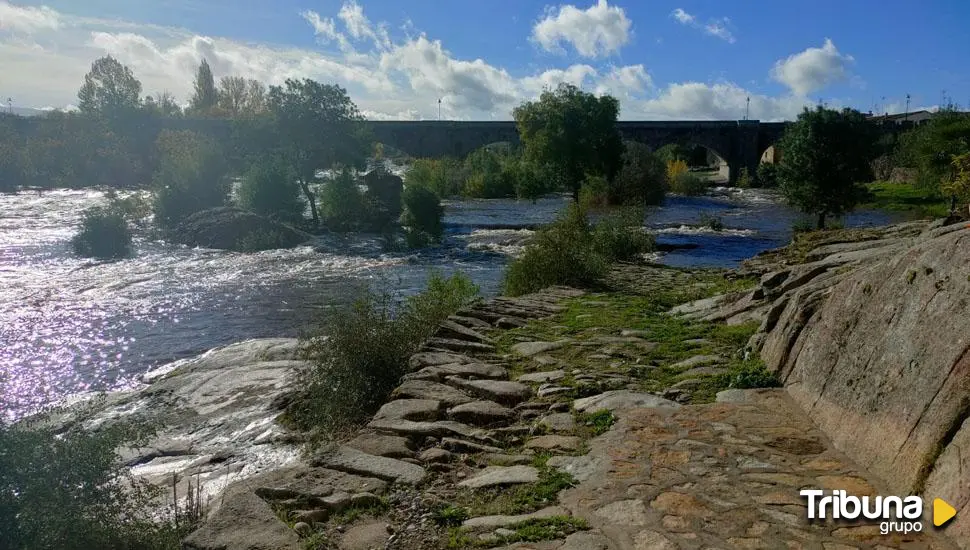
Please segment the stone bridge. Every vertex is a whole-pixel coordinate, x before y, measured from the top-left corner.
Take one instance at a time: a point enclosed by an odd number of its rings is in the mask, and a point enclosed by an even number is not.
[[[617,125],[624,139],[641,142],[655,149],[671,143],[702,145],[709,149],[726,161],[730,169],[730,178],[733,183],[744,167],[754,174],[764,151],[780,139],[787,123],[766,123],[749,119],[749,121],[619,121]],[[519,143],[515,122],[509,121],[370,121],[369,125],[376,141],[395,148],[415,157],[440,157],[447,156],[462,157],[483,146],[499,142]]]

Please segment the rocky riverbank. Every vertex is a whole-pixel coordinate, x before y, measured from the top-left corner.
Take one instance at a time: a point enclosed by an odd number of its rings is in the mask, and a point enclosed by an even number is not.
[[[753,259],[743,269],[729,272],[686,271],[639,265],[616,266],[602,290],[554,288],[522,298],[495,298],[453,315],[411,360],[411,372],[364,429],[338,445],[301,456],[297,439],[272,423],[284,406],[288,375],[299,366],[293,340],[254,341],[218,350],[190,362],[136,394],[116,397],[97,421],[149,410],[175,425],[150,450],[132,454],[136,472],[163,480],[174,471],[198,476],[213,496],[207,521],[186,540],[186,548],[635,548],[951,548],[968,539],[960,515],[945,532],[882,536],[875,524],[807,521],[799,487],[842,488],[856,495],[918,493],[967,507],[961,447],[967,390],[960,383],[967,343],[956,325],[967,302],[957,297],[967,280],[962,242],[970,233],[961,226],[915,223],[881,229],[827,234]],[[745,389],[782,383],[785,389]]]

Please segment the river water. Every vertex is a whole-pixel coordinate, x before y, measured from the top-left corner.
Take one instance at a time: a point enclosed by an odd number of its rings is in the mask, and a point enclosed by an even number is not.
[[[504,200],[446,202],[447,237],[442,247],[411,253],[384,254],[376,236],[326,237],[296,249],[247,254],[188,248],[136,237],[134,258],[116,262],[96,262],[73,257],[68,242],[79,224],[81,211],[104,200],[100,191],[65,191],[0,196],[0,414],[18,416],[74,394],[124,388],[152,368],[234,342],[259,337],[294,336],[350,298],[361,285],[385,285],[403,295],[420,290],[432,269],[446,274],[457,269],[468,273],[486,295],[499,291],[502,271],[510,255],[518,252],[531,227],[550,221],[569,202],[567,197],[550,197],[534,203]],[[730,267],[762,250],[783,245],[790,239],[792,223],[798,217],[769,192],[759,190],[731,191],[723,189],[706,198],[673,197],[648,212],[644,225],[657,232],[659,242],[700,245],[695,249],[672,251],[656,259],[669,265]],[[845,219],[846,226],[885,224],[896,220],[881,212],[860,212]],[[695,227],[705,213],[721,217],[727,229],[719,232]]]

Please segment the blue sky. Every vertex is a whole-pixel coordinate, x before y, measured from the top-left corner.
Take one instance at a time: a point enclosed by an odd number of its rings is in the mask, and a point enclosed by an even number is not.
[[[0,66],[8,67],[0,81],[0,95],[11,96],[20,106],[63,107],[74,103],[77,89],[92,59],[109,53],[132,67],[148,94],[167,90],[184,102],[189,92],[193,67],[206,56],[219,76],[236,74],[276,84],[286,77],[306,77],[342,84],[370,118],[436,118],[438,97],[442,97],[443,117],[459,119],[508,119],[513,106],[564,80],[595,92],[617,95],[625,119],[731,119],[743,117],[747,98],[751,97],[751,117],[769,120],[792,118],[803,106],[821,100],[831,105],[902,112],[909,92],[912,110],[939,105],[943,92],[963,107],[970,103],[970,34],[970,3],[960,0],[930,2],[818,0],[807,6],[790,2],[590,0],[563,5],[530,0],[456,1],[331,0],[301,1],[158,0],[148,3],[108,0],[47,0],[43,2],[0,0]]]

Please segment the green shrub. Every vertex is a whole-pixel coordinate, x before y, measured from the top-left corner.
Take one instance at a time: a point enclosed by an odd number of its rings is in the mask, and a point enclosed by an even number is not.
[[[724,225],[721,218],[707,213],[702,213],[700,217],[700,224],[714,231],[720,232],[724,229]]]
[[[462,191],[463,196],[478,198],[501,198],[513,196],[515,192],[515,182],[507,177],[503,177],[505,164],[510,161],[510,155],[502,153],[484,147],[470,153],[464,162],[464,172],[466,176]]]
[[[304,353],[313,366],[302,373],[298,386],[305,389],[289,408],[286,416],[300,429],[317,432],[319,436],[330,437],[364,420],[382,404],[406,371],[408,360],[444,319],[475,299],[478,289],[467,276],[458,273],[447,279],[433,273],[424,292],[409,298],[397,307],[388,289],[379,292],[367,291],[351,306],[340,310],[327,322],[327,336],[309,336],[304,339]]]
[[[768,188],[773,188],[778,186],[777,169],[777,164],[765,162],[760,164],[757,171],[757,179],[759,187]]]
[[[614,180],[610,190],[610,203],[615,204],[639,205],[646,204],[651,205],[660,204],[663,200],[666,190],[666,165],[662,159],[650,151],[649,147],[644,144],[636,142],[626,142],[621,169]]]
[[[581,287],[593,285],[606,273],[611,262],[631,260],[654,248],[653,236],[642,231],[642,212],[637,209],[631,209],[600,220],[595,227],[591,227],[584,211],[579,205],[572,204],[554,222],[537,231],[521,256],[510,263],[505,271],[504,292],[510,295],[519,295],[540,290],[551,285],[563,285]]]
[[[444,209],[438,196],[433,192],[426,188],[418,186],[406,186],[402,196],[403,208],[401,222],[404,226],[409,245],[413,243],[412,248],[426,245],[431,242],[440,241],[444,230],[443,221]]]
[[[447,159],[414,159],[409,166],[405,176],[406,181],[409,187],[419,186],[424,187],[432,191],[440,197],[452,197],[460,195],[462,191],[462,185],[466,177],[463,165],[459,160],[445,158]]]
[[[289,164],[276,157],[264,157],[254,163],[243,178],[238,190],[237,198],[240,207],[265,216],[287,221],[299,221],[302,217],[305,205],[301,197],[301,191],[295,174]]]
[[[100,207],[94,207],[86,210],[83,215],[80,231],[73,237],[71,244],[75,253],[80,256],[101,259],[115,259],[128,257],[131,253],[132,236],[126,220],[122,213],[110,208]]]
[[[588,176],[580,188],[579,197],[579,203],[583,209],[593,209],[605,207],[609,205],[609,199],[610,189],[606,178],[599,176]]]
[[[736,184],[738,188],[745,189],[751,188],[757,186],[755,179],[751,175],[746,167],[740,168],[740,172]]]
[[[653,236],[642,229],[643,213],[640,209],[630,208],[620,213],[604,218],[594,226],[591,236],[594,250],[609,260],[622,261],[629,261],[637,259],[641,255],[655,249],[655,240]]]
[[[320,216],[327,228],[333,231],[344,232],[359,230],[367,219],[367,209],[363,194],[353,173],[348,170],[341,170],[332,179],[325,183],[320,195]]]
[[[672,192],[683,195],[690,196],[703,195],[706,191],[708,186],[706,182],[701,179],[697,176],[689,172],[679,172],[670,178],[669,187]]]
[[[0,547],[23,550],[46,550],[54,548],[69,550],[105,549],[110,550],[178,550],[180,535],[188,534],[186,530],[177,531],[172,523],[153,520],[149,514],[150,506],[161,492],[130,477],[117,450],[121,446],[145,441],[143,435],[126,426],[103,427],[96,432],[73,429],[59,434],[35,420],[21,422],[12,426],[0,424],[0,526]]]
[[[225,160],[216,142],[209,138],[190,131],[174,131],[164,130],[156,141],[159,154],[159,167],[153,178],[155,222],[165,229],[171,229],[187,216],[202,210],[224,205],[228,195],[230,183],[228,179]]]
[[[538,169],[532,164],[520,157],[509,159],[503,166],[502,177],[513,187],[516,198],[534,201],[549,191],[552,187],[546,184],[545,180]]]

